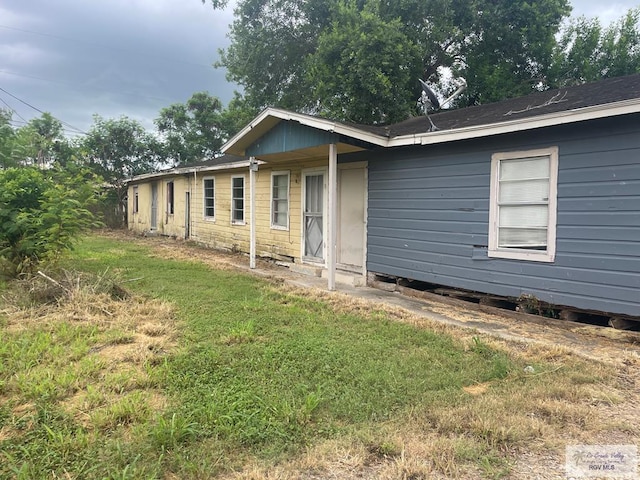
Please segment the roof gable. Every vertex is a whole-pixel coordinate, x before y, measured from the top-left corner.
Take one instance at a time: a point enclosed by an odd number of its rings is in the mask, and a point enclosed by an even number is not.
[[[283,152],[288,152],[311,147],[337,142],[338,136],[334,133],[310,127],[293,121],[286,120],[277,124],[270,130],[250,145],[246,150],[246,156],[257,156]]]
[[[297,113],[275,108],[267,108],[225,144],[222,148],[222,152],[243,156],[247,156],[256,143],[266,139],[269,132],[282,122],[296,123],[302,126],[331,134],[336,134],[343,141],[350,138],[349,143],[353,145],[385,146],[388,141],[384,130],[343,123],[309,115]],[[336,141],[336,137],[330,137],[330,141]],[[284,152],[293,150],[279,150]]]

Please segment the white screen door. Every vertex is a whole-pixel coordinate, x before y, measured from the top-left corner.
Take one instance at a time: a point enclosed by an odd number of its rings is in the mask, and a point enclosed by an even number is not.
[[[318,260],[324,260],[323,245],[323,210],[324,200],[323,196],[324,184],[324,173],[305,175],[305,183],[304,210],[303,214],[304,220],[304,257],[309,259]]]

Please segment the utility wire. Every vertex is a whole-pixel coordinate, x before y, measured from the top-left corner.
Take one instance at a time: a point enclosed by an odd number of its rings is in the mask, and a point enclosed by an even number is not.
[[[35,79],[51,83],[63,85],[67,85],[78,88],[87,88],[91,90],[92,88],[75,83],[57,80],[54,80],[32,75],[22,74],[6,70],[0,69],[0,73],[22,77]],[[166,98],[156,97],[132,93],[106,89],[102,88],[94,89],[103,92],[114,93],[114,94],[130,96],[145,99],[170,102],[173,100]]]
[[[2,98],[0,96],[0,101],[6,105],[9,109],[12,112],[20,118],[26,123],[27,123],[26,119],[23,117],[14,109]]]
[[[34,106],[14,95],[1,87],[0,86],[0,90],[15,99],[27,106],[43,114],[47,113]],[[57,118],[52,115],[53,118],[55,118],[63,124],[80,133],[87,135],[88,133],[62,120]]]
[[[16,120],[11,119],[13,120],[8,121],[15,127],[19,128],[23,126],[27,125],[30,123],[28,121]],[[66,133],[70,133],[77,134],[78,132],[74,130],[71,130],[67,128],[63,127],[62,131]]]

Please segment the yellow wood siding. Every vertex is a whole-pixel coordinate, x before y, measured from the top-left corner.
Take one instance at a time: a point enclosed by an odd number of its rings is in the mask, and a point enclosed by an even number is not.
[[[150,228],[151,183],[143,183],[128,186],[128,226],[130,230],[138,233],[142,233]],[[138,212],[134,212],[135,191],[136,187],[138,191]]]
[[[209,247],[248,253],[250,246],[250,222],[251,218],[250,177],[248,168],[221,170],[169,177],[154,179],[158,186],[158,234],[185,238],[185,193],[190,191],[190,238]],[[300,261],[301,252],[302,204],[302,172],[307,169],[326,167],[326,159],[301,162],[293,162],[274,165],[261,165],[256,175],[256,252],[258,256],[277,258],[287,258]],[[289,172],[289,229],[271,228],[271,192],[272,172]],[[129,212],[133,212],[133,187],[138,186],[139,212],[129,214],[129,228],[139,234],[151,231],[151,188],[154,178],[129,186]],[[232,177],[244,176],[244,225],[232,224],[231,217]],[[204,193],[204,179],[214,179],[215,218],[205,218]],[[168,181],[174,181],[175,206],[173,215],[166,214]]]
[[[297,163],[281,164],[276,166],[262,165],[256,175],[256,255],[268,257],[300,259],[301,223],[301,173],[303,168],[322,166],[326,162],[318,161],[304,164]],[[194,197],[194,218],[193,239],[214,247],[245,252],[249,252],[250,218],[250,194],[249,173],[246,168],[241,170],[220,172],[203,173],[198,175],[198,187]],[[271,176],[273,171],[280,172],[289,172],[289,229],[271,228]],[[231,177],[242,174],[245,176],[245,225],[231,225]],[[204,218],[203,178],[215,178],[215,222]]]
[[[158,191],[157,204],[157,228],[155,232],[159,234],[184,238],[185,234],[186,208],[186,192],[190,190],[189,179],[183,176],[170,176],[130,185],[128,189],[128,208],[129,216],[128,223],[130,229],[138,233],[147,233],[152,231],[151,222],[152,184],[156,182]],[[168,201],[167,190],[169,181],[174,183],[174,207],[173,214],[168,212]],[[137,213],[134,212],[134,187],[138,187],[138,198],[139,208]]]

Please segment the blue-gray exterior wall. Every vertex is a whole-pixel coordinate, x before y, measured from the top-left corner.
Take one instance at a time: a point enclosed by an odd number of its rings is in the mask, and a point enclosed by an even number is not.
[[[486,293],[513,297],[528,294],[555,305],[640,316],[640,114],[615,118],[440,145],[402,148],[368,153],[369,173],[368,234],[367,271]],[[525,150],[555,145],[559,146],[558,209],[556,251],[555,263],[547,263],[491,258],[487,257],[491,155],[496,152]]]

